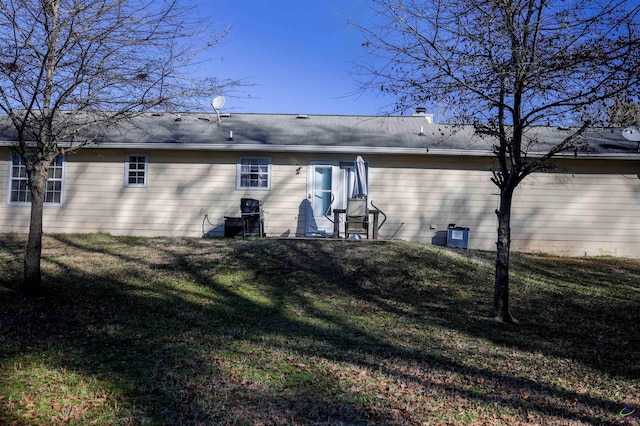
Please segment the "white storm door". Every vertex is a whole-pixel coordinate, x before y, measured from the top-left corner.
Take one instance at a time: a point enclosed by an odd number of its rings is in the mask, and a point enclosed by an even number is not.
[[[308,235],[325,235],[329,236],[333,234],[333,208],[336,208],[339,197],[338,191],[339,185],[339,166],[330,164],[318,164],[309,164],[308,173],[307,193],[308,191],[307,222],[306,231]]]

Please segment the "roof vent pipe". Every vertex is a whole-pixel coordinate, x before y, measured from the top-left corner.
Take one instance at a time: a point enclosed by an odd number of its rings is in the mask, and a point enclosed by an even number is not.
[[[424,107],[416,107],[415,111],[417,111],[411,115],[414,117],[421,117],[425,119],[427,123],[432,124],[433,122],[433,114],[426,114],[426,108]]]

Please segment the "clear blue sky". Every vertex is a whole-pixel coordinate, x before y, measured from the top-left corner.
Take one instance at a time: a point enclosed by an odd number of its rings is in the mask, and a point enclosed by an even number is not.
[[[221,78],[241,79],[254,86],[241,88],[238,94],[246,99],[238,99],[228,96],[223,111],[253,113],[334,114],[375,115],[388,110],[390,99],[384,99],[374,94],[354,95],[358,88],[353,73],[357,71],[355,64],[363,53],[361,44],[364,40],[357,30],[347,24],[344,15],[348,14],[360,21],[371,15],[368,0],[216,0],[209,0],[202,6],[206,14],[212,16],[216,29],[227,24],[230,30],[229,35],[209,53],[210,59],[207,72]]]

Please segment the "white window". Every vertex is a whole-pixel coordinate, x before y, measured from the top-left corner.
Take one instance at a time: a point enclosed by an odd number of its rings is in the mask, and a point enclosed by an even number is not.
[[[254,157],[252,158],[240,158],[237,167],[237,189],[246,189],[269,190],[271,186],[271,159],[267,157]]]
[[[12,164],[11,169],[9,202],[12,204],[27,204],[31,202],[31,194],[28,185],[28,178],[25,164],[21,156],[17,154],[12,154],[11,160]],[[46,185],[45,199],[44,202],[50,204],[62,204],[63,194],[64,160],[64,156],[58,156],[50,165],[48,171],[48,177]]]
[[[125,187],[146,187],[148,180],[148,157],[145,155],[128,155],[125,165]]]

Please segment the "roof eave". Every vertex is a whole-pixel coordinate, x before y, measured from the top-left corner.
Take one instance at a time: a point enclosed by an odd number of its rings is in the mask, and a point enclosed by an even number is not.
[[[628,153],[596,153],[584,152],[576,154],[572,152],[566,152],[564,153],[559,153],[554,155],[551,159],[591,159],[596,160],[600,159],[623,160],[640,160],[640,152]],[[529,152],[526,156],[534,158],[539,158],[549,154],[547,153]]]
[[[345,153],[354,154],[365,152],[371,154],[383,154],[426,155],[430,154],[437,155],[490,156],[494,155],[491,151],[424,148],[416,148],[380,146],[334,146],[312,145],[275,145],[253,144],[206,144],[172,143],[142,143],[138,144],[126,143],[121,144],[107,143],[90,145],[89,148],[111,149],[130,149],[173,150],[177,149],[194,151],[228,151],[243,152],[252,151],[273,152],[324,153],[341,154]]]
[[[381,146],[359,146],[287,145],[241,144],[231,142],[226,144],[180,143],[166,143],[99,143],[85,145],[84,148],[101,149],[156,150],[214,151],[245,152],[275,152],[344,154],[362,154],[424,155],[483,157],[495,157],[494,151],[477,149],[473,150],[468,149],[399,147]],[[640,160],[640,152],[626,153],[580,153],[576,154],[567,152],[556,154],[554,159],[585,159]],[[528,156],[532,158],[538,158],[547,154],[542,152],[529,152]],[[10,141],[0,141],[0,146],[11,147],[16,143]]]
[[[134,149],[171,150],[175,149],[186,150],[249,152],[261,151],[266,152],[329,153],[334,154],[356,154],[365,152],[369,154],[421,155],[439,155],[485,157],[495,157],[494,151],[477,149],[476,150],[443,148],[417,148],[378,146],[352,146],[296,145],[234,144],[235,143],[221,144],[167,143],[145,143],[135,144],[127,143],[119,144],[108,143],[104,144],[88,145],[93,148],[122,149]],[[554,158],[569,159],[573,158],[588,159],[640,159],[640,152],[636,153],[577,153],[557,153]],[[538,158],[547,154],[542,152],[529,152],[528,157]]]

